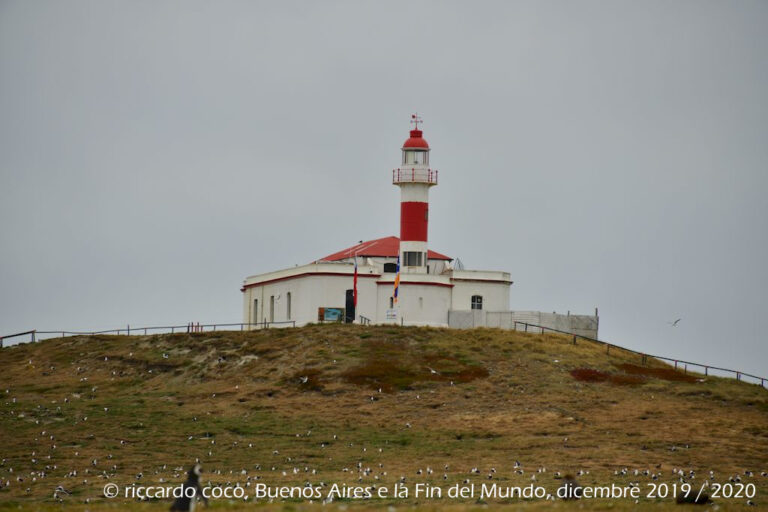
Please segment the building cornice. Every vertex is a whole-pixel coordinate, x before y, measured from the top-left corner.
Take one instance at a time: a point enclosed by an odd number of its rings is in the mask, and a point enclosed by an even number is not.
[[[246,289],[273,283],[305,277],[320,276],[334,276],[348,278],[353,277],[354,273],[352,272],[303,272],[294,274],[245,284],[241,287],[240,291],[244,292]],[[364,273],[358,273],[358,278],[377,278],[381,277],[381,274]]]

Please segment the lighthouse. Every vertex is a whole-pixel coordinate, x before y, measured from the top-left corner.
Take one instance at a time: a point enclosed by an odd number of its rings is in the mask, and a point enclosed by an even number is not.
[[[508,272],[496,270],[471,270],[454,263],[453,258],[428,247],[429,206],[429,189],[438,184],[438,171],[430,167],[430,147],[420,128],[422,120],[416,113],[409,119],[413,126],[401,149],[400,163],[392,172],[392,184],[400,188],[400,234],[365,240],[358,232],[342,235],[358,243],[306,263],[246,277],[241,288],[243,303],[242,315],[244,328],[288,327],[316,322],[335,322],[471,328],[483,326],[513,329],[522,322],[544,326],[597,338],[597,316],[571,315],[510,310],[510,287],[513,283]],[[362,200],[359,206],[369,216],[381,215],[379,211],[365,210],[367,205]],[[441,237],[461,235],[441,228]],[[328,238],[339,237],[338,228],[328,233]],[[322,214],[322,200],[315,205],[318,215]],[[386,176],[383,172],[381,187],[387,187]],[[478,218],[478,227],[484,223]]]
[[[414,129],[410,130],[410,135],[401,148],[402,155],[400,167],[392,170],[392,182],[401,190],[400,207],[400,244],[399,253],[402,271],[406,273],[428,273],[428,233],[429,211],[429,189],[438,183],[438,171],[429,167],[430,147],[418,126],[422,121],[418,114],[413,114],[411,119]]]

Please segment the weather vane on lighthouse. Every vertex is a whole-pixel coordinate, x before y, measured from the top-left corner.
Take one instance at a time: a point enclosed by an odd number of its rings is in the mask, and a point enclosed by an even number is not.
[[[420,129],[419,128],[419,123],[423,123],[422,117],[417,114],[419,113],[413,113],[412,116],[411,123],[414,124],[416,130]]]

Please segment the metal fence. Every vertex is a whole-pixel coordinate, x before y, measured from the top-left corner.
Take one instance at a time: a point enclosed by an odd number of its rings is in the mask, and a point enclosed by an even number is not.
[[[671,363],[676,370],[681,369],[687,374],[689,369],[701,369],[706,377],[710,375],[717,376],[734,377],[740,381],[744,380],[765,387],[768,380],[768,378],[762,377],[739,371],[672,358],[645,353],[619,346],[605,341],[552,328],[525,322],[514,321],[514,329],[519,330],[518,325],[523,326],[524,332],[537,332],[541,333],[550,332],[554,332],[572,337],[573,344],[577,344],[577,339],[599,344],[606,347],[606,354],[610,354],[611,349],[618,350],[635,354],[639,356],[642,364],[647,364],[648,358],[652,358],[666,362]]]
[[[415,183],[438,184],[438,170],[431,169],[415,168],[396,168],[398,169],[393,169],[392,184],[409,183]]]
[[[111,334],[120,335],[140,335],[170,333],[192,333],[222,331],[237,331],[272,328],[277,327],[296,327],[296,321],[286,321],[272,322],[264,321],[256,323],[236,323],[204,324],[192,322],[185,325],[153,326],[145,327],[132,327],[128,325],[124,328],[95,331],[38,330],[33,330],[7,335],[0,337],[0,348],[4,346],[5,340],[20,337],[29,337],[19,342],[33,342],[48,338],[84,335]]]

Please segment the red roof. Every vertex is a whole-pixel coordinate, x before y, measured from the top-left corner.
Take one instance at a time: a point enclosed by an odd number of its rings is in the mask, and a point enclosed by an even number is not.
[[[355,255],[363,257],[390,257],[395,258],[398,256],[400,240],[397,236],[391,236],[374,240],[364,242],[319,259],[318,261],[337,261],[354,257]],[[452,258],[431,250],[428,250],[428,259],[447,260],[451,262]]]
[[[422,131],[417,129],[415,130],[411,130],[409,139],[407,139],[403,145],[403,148],[416,148],[429,149],[429,146],[427,142],[422,136]]]

